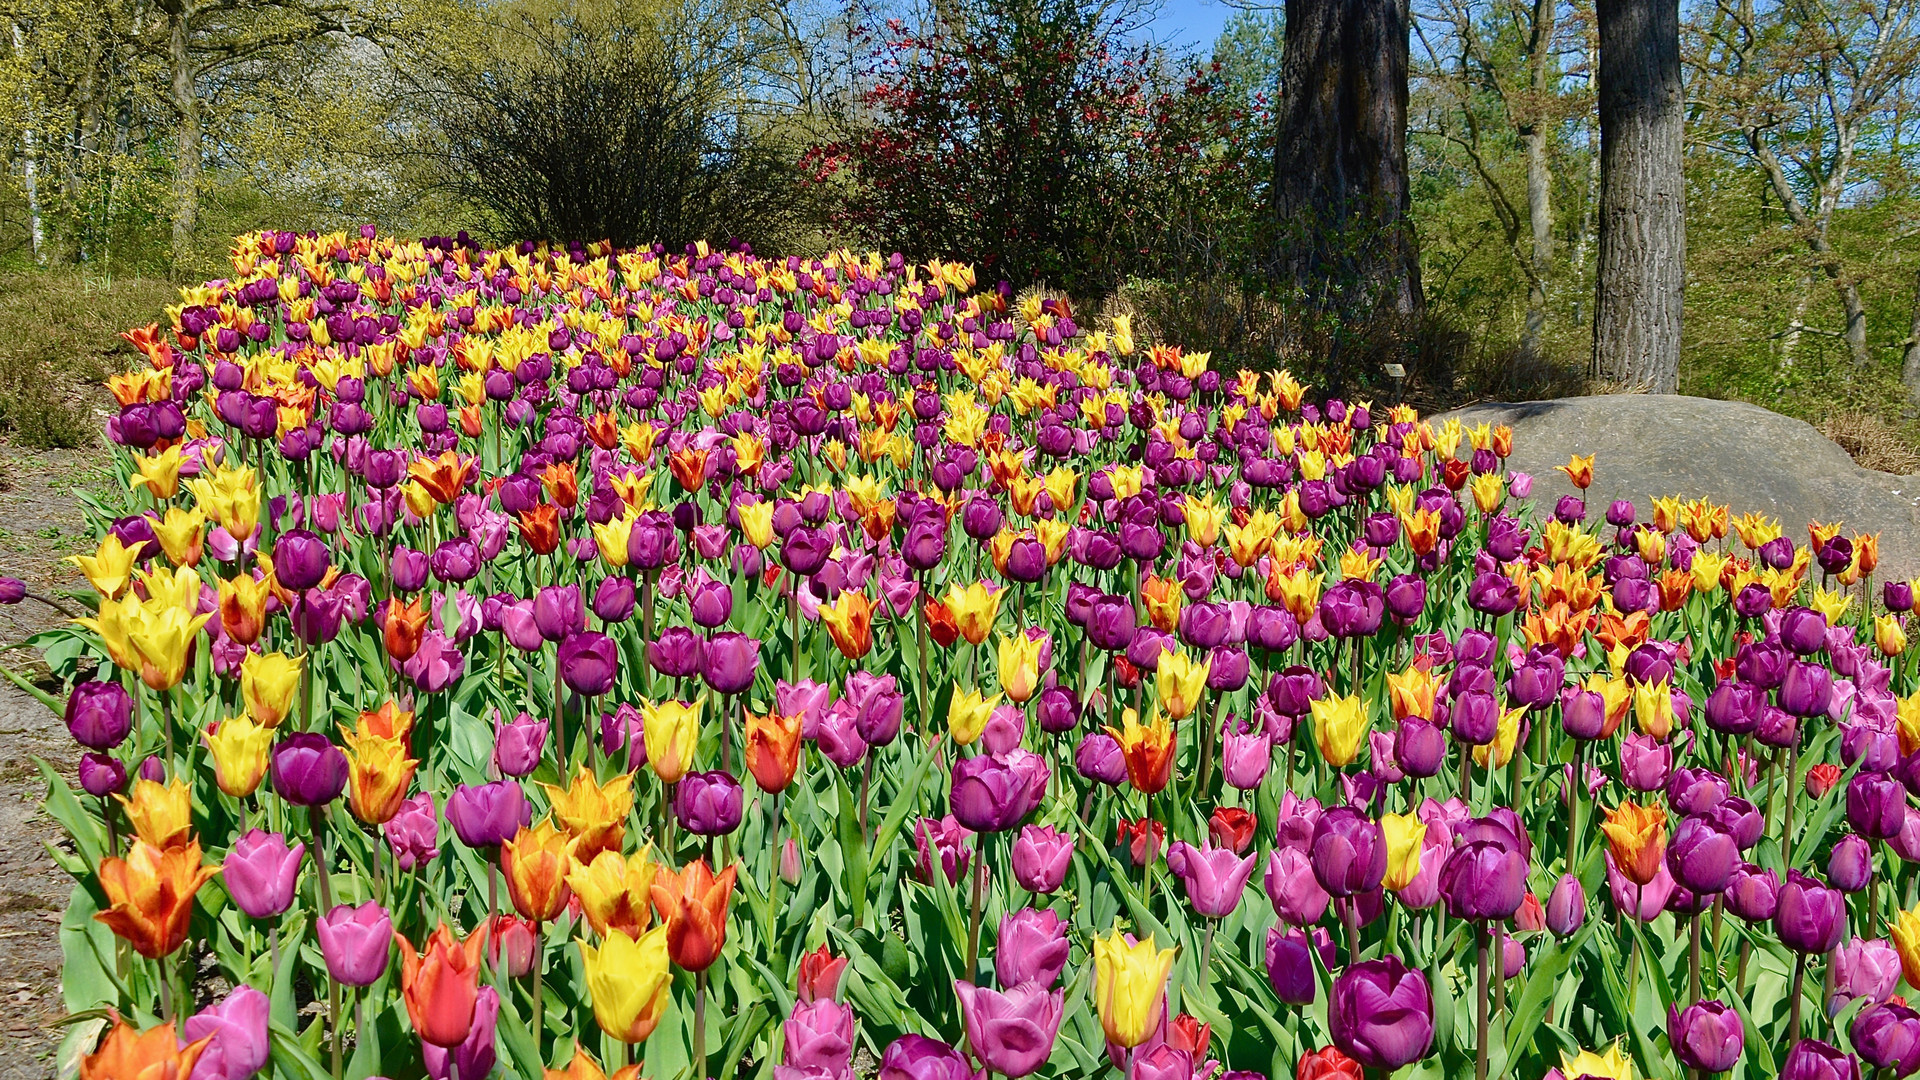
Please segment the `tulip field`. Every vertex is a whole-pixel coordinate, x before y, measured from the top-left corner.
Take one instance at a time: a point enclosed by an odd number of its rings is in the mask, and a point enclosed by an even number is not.
[[[1506,467],[1513,433],[1315,393],[1284,371],[1231,371],[1059,298],[982,285],[968,265],[867,255],[780,259],[699,244],[683,252],[397,239],[357,233],[241,236],[229,278],[186,289],[169,322],[126,333],[146,362],[109,383],[119,408],[106,426],[125,496],[91,505],[97,547],[73,560],[96,594],[87,616],[34,639],[67,692],[46,697],[83,749],[76,776],[43,763],[74,892],[61,924],[67,1062],[83,1080],[297,1078],[859,1080],[1630,1077],[1902,1078],[1919,1070],[1920,824],[1920,692],[1907,647],[1914,583],[1876,579],[1877,539],[1835,523],[1779,522],[1676,495],[1643,505],[1529,498],[1539,480]],[[1608,465],[1602,452],[1562,468],[1577,493]]]

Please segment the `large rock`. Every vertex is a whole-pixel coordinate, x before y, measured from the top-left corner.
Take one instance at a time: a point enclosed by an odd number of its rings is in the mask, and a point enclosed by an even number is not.
[[[1843,522],[1848,533],[1880,533],[1881,560],[1874,579],[1920,577],[1920,475],[1896,476],[1860,468],[1844,450],[1806,423],[1745,403],[1678,396],[1608,395],[1511,404],[1485,403],[1449,413],[1470,427],[1481,422],[1511,425],[1515,435],[1510,467],[1535,476],[1534,498],[1545,509],[1575,488],[1555,468],[1574,454],[1595,456],[1595,481],[1587,496],[1590,516],[1599,517],[1613,499],[1632,499],[1642,520],[1649,514],[1653,496],[1705,497],[1731,506],[1734,515],[1756,511],[1778,518],[1788,536],[1804,545],[1807,521]]]

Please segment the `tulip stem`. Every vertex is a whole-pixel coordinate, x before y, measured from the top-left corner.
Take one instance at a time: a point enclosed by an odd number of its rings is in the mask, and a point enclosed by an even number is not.
[[[706,1058],[706,1006],[708,973],[706,968],[701,968],[696,975],[696,987],[693,1043],[696,1065],[695,1074],[696,1080],[706,1080],[707,1075]]]
[[[1802,1024],[1801,1017],[1807,961],[1807,953],[1796,951],[1796,964],[1790,999],[1791,1003],[1787,1045],[1798,1042],[1801,1036]]]
[[[532,1031],[537,1055],[544,1063],[545,1059],[543,1048],[544,1034],[543,989],[544,947],[544,922],[537,919],[533,921],[534,948],[533,953],[531,996]]]
[[[972,881],[968,939],[966,977],[970,982],[977,978],[979,933],[982,915],[984,885],[986,870],[984,834],[983,838],[975,853],[973,883]]]
[[[1488,1071],[1489,991],[1489,933],[1487,924],[1483,921],[1476,924],[1478,980],[1476,1023],[1476,1059],[1475,1074],[1476,1080],[1486,1080]]]
[[[1796,799],[1796,777],[1800,746],[1800,737],[1796,730],[1795,740],[1789,750],[1789,759],[1785,787],[1784,827],[1781,841],[1782,849],[1781,853],[1784,866],[1790,871],[1793,867],[1793,850],[1792,846],[1794,815],[1794,807]]]
[[[1696,1004],[1700,1001],[1702,988],[1701,965],[1702,937],[1702,925],[1699,913],[1695,913],[1689,917],[1690,931],[1689,970],[1689,1004]]]
[[[788,611],[792,635],[792,677],[796,685],[801,679],[800,615],[798,597],[800,581],[797,576],[790,575],[793,579],[790,583],[791,587],[788,598]]]

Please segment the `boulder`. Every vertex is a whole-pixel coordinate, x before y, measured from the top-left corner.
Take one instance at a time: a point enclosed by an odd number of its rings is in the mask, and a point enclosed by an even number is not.
[[[1847,533],[1879,533],[1881,554],[1874,580],[1920,577],[1920,475],[1898,476],[1860,468],[1845,451],[1808,424],[1750,404],[1685,396],[1604,395],[1520,403],[1486,403],[1447,413],[1469,427],[1485,422],[1514,428],[1514,451],[1508,467],[1534,475],[1533,498],[1546,513],[1560,496],[1576,492],[1563,473],[1554,470],[1575,454],[1594,455],[1595,480],[1586,497],[1590,519],[1600,517],[1614,499],[1630,499],[1644,521],[1656,496],[1704,497],[1730,506],[1734,515],[1757,511],[1778,518],[1786,535],[1804,545],[1808,521],[1843,522]]]

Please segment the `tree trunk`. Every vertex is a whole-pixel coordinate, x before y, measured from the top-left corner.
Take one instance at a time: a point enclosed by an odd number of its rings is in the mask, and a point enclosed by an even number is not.
[[[1682,323],[1685,274],[1684,181],[1682,171],[1684,112],[1679,48],[1677,0],[1597,0],[1596,11],[1600,39],[1599,100],[1601,151],[1600,215],[1594,338],[1595,365],[1601,376],[1658,393],[1676,392]]]
[[[1286,0],[1274,196],[1277,236],[1271,269],[1280,283],[1294,287],[1312,305],[1347,318],[1363,319],[1383,311],[1410,316],[1423,308],[1415,238],[1409,217],[1410,201],[1406,149],[1409,49],[1408,0]]]
[[[35,263],[44,265],[46,261],[45,231],[39,194],[39,157],[34,109],[28,95],[31,91],[23,91],[22,111],[23,123],[21,139],[23,183],[27,204],[31,252]],[[24,35],[19,23],[10,21],[12,47],[16,61],[24,60],[25,46]]]
[[[1552,47],[1555,34],[1557,0],[1535,0],[1529,51],[1531,103],[1524,138],[1527,161],[1527,194],[1531,239],[1528,307],[1520,352],[1528,362],[1540,360],[1547,322],[1548,294],[1551,280],[1553,247],[1551,199],[1552,174],[1548,154],[1552,119],[1546,113],[1552,90]]]
[[[1916,273],[1916,282],[1910,320],[1910,333],[1905,345],[1902,375],[1902,381],[1907,391],[1909,401],[1915,405],[1920,405],[1920,273]]]
[[[185,4],[176,10],[169,10],[170,29],[168,45],[172,102],[177,114],[171,246],[171,266],[176,275],[183,273],[190,262],[197,222],[199,186],[202,168],[202,130],[197,91],[188,46],[189,12]]]

